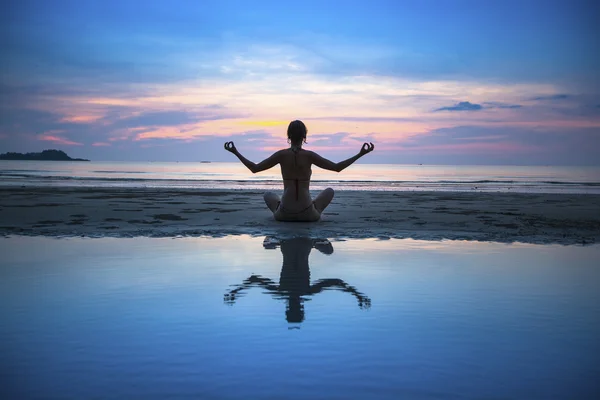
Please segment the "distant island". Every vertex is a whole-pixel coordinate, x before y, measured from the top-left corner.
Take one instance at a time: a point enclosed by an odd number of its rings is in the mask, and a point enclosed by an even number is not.
[[[23,154],[23,153],[10,152],[6,153],[0,154],[0,160],[21,160],[44,161],[90,161],[90,160],[78,158],[73,158],[69,157],[66,153],[60,150],[50,149],[52,150],[45,150],[40,153],[36,153],[32,152]]]

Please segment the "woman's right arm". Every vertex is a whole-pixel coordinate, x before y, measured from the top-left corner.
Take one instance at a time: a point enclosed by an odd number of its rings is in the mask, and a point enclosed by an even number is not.
[[[245,158],[236,148],[233,142],[231,141],[224,143],[224,149],[230,152],[237,156],[240,161],[253,173],[260,172],[271,168],[279,163],[281,151],[275,153],[266,159],[257,164]]]
[[[370,152],[374,150],[374,145],[371,143],[364,143],[359,153],[352,157],[340,162],[335,163],[321,156],[314,152],[311,152],[312,159],[311,160],[313,164],[319,167],[324,169],[333,171],[340,172],[352,164],[361,157]]]

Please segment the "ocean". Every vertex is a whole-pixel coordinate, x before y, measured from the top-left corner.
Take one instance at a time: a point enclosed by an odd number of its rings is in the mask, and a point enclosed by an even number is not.
[[[491,166],[473,165],[467,166],[431,165],[365,164],[355,164],[339,174],[314,167],[311,188],[317,190],[332,186],[338,190],[432,191],[462,191],[546,193],[567,193],[600,194],[600,167],[566,166]],[[253,175],[240,163],[204,162],[68,162],[26,161],[0,161],[0,186],[40,186],[126,188],[175,188],[280,190],[282,186],[279,167]]]

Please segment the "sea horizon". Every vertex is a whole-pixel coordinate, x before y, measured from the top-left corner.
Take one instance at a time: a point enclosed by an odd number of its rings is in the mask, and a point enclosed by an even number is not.
[[[339,174],[317,168],[313,169],[311,189],[317,190],[330,186],[340,190],[397,191],[459,191],[600,194],[600,166],[459,165],[358,163]],[[254,175],[240,163],[228,162],[122,161],[59,162],[53,161],[23,161],[1,160],[0,165],[0,185],[42,187],[52,186],[69,187],[131,188],[232,189],[277,190],[281,188],[281,175],[278,167]]]

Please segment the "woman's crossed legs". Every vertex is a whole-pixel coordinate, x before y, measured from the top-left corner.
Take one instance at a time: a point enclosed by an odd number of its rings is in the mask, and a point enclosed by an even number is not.
[[[286,221],[315,221],[319,219],[322,212],[330,203],[334,196],[334,190],[331,188],[326,188],[314,199],[311,206],[305,210],[297,213],[287,211],[280,207],[280,197],[276,194],[272,192],[266,192],[264,195],[264,200],[267,206],[273,213],[277,220]]]

